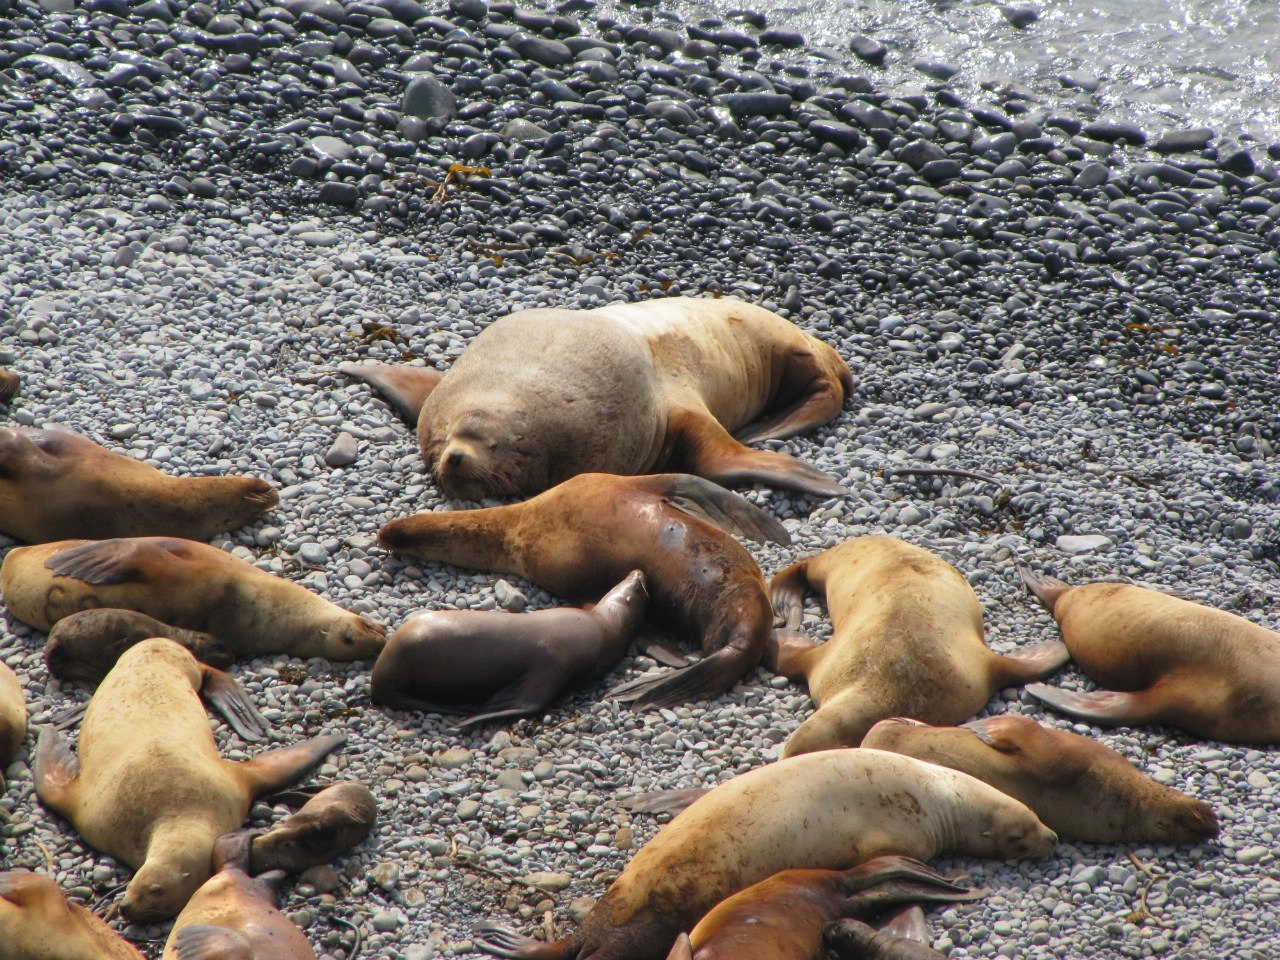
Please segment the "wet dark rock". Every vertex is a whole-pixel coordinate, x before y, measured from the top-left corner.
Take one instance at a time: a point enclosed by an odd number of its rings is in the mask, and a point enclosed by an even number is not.
[[[804,37],[799,32],[776,28],[771,28],[763,32],[760,37],[760,43],[785,48],[799,48],[804,46]]]
[[[1166,131],[1160,134],[1150,145],[1151,150],[1160,153],[1183,153],[1198,152],[1208,145],[1214,135],[1212,129],[1205,127],[1192,128]]]
[[[405,116],[438,123],[444,123],[456,116],[458,111],[458,101],[456,95],[436,77],[428,74],[415,75],[406,86],[401,102],[401,111]]]
[[[1146,135],[1138,125],[1130,121],[1118,120],[1099,120],[1084,125],[1082,129],[1084,135],[1096,140],[1111,143],[1124,141],[1130,144],[1139,145],[1145,144],[1147,139]]]
[[[716,99],[725,106],[736,116],[773,116],[789,114],[793,102],[791,96],[763,91],[725,94]]]
[[[864,35],[859,34],[850,39],[850,48],[854,54],[871,65],[881,65],[887,54],[887,47],[882,43]]]
[[[963,169],[960,161],[950,158],[940,158],[925,163],[919,170],[921,177],[930,183],[935,184],[956,179],[961,176]]]
[[[1217,162],[1220,168],[1242,177],[1248,176],[1254,172],[1256,165],[1253,157],[1249,150],[1238,142],[1233,140],[1223,140],[1218,145],[1216,151]]]
[[[865,145],[865,139],[859,130],[847,124],[833,120],[818,119],[811,122],[808,128],[810,134],[825,142],[831,143],[846,150],[859,149]]]
[[[1024,6],[1016,6],[997,3],[997,7],[1006,20],[1016,28],[1023,29],[1039,19],[1039,13],[1035,8]]]
[[[338,181],[329,181],[321,185],[318,195],[319,202],[339,206],[353,206],[358,202],[360,194],[358,188],[355,184]]]
[[[549,67],[558,67],[573,61],[573,53],[567,45],[559,41],[526,34],[517,34],[509,42],[513,50],[522,57]]]
[[[936,144],[924,139],[918,139],[902,147],[897,154],[898,158],[918,170],[933,161],[946,159],[946,152]]]
[[[916,70],[933,79],[946,82],[960,72],[958,67],[947,62],[924,59],[917,59],[912,61],[911,66]]]

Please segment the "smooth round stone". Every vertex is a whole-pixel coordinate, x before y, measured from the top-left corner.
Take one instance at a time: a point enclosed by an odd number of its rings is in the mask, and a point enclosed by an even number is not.
[[[1102,550],[1112,545],[1112,540],[1104,535],[1062,535],[1056,538],[1055,544],[1058,549],[1066,553],[1077,554]]]
[[[375,913],[371,919],[371,923],[375,931],[384,933],[393,931],[398,927],[400,922],[398,917],[395,913],[385,910],[380,910]]]
[[[325,456],[325,461],[328,466],[337,468],[350,466],[356,461],[358,452],[358,443],[355,437],[346,431],[340,433]]]
[[[355,149],[342,139],[330,136],[317,136],[308,141],[308,146],[318,157],[330,159],[336,161],[348,161],[353,159],[356,154]]]
[[[436,77],[423,73],[414,77],[406,86],[401,103],[402,114],[424,120],[446,121],[456,116],[458,109],[458,101],[456,95]]]
[[[315,565],[321,565],[327,563],[328,559],[328,554],[321,545],[311,542],[303,544],[299,550],[298,555],[304,562]]]
[[[456,811],[459,819],[464,820],[470,820],[477,817],[481,809],[481,804],[475,800],[467,799],[458,803]]]

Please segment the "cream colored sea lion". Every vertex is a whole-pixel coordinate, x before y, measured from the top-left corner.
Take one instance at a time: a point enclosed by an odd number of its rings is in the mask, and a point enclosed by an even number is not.
[[[725,529],[750,537],[785,542],[790,538],[780,522],[744,499],[708,481],[688,475],[628,477],[582,473],[526,502],[486,509],[423,513],[386,524],[378,534],[381,547],[420,558],[490,571],[518,574],[571,601],[594,601],[634,569],[643,570],[650,597],[649,618],[701,645],[706,656],[697,664],[634,687],[627,695],[637,704],[669,705],[722,693],[757,664],[771,635],[772,615],[760,570],[753,558]]]
[[[25,542],[38,543],[75,538],[94,539],[156,535],[205,540],[217,534],[244,526],[278,504],[278,492],[263,480],[249,477],[172,477],[140,461],[111,452],[85,437],[62,430],[19,429],[0,428],[0,531]]]
[[[1263,744],[1280,743],[1280,634],[1237,616],[1138,586],[1118,583],[1096,583],[1073,587],[1051,577],[1036,577],[1023,569],[1024,581],[1056,618],[1068,651],[1084,673],[1104,689],[1080,694],[1043,684],[1029,685],[1026,691],[1053,707],[1079,719],[1105,724],[1167,724],[1209,740]]]
[[[37,746],[33,772],[40,800],[70,821],[87,843],[136,869],[121,908],[136,922],[154,922],[176,915],[211,873],[211,856],[216,838],[240,827],[254,799],[279,789],[305,774],[345,741],[345,735],[324,736],[267,752],[240,764],[221,758],[197,692],[218,672],[198,664],[188,651],[168,639],[151,639],[128,649],[94,694],[81,727],[77,755],[72,754],[64,738],[50,727],[43,728]],[[235,708],[225,687],[213,690],[215,702]]]
[[[0,872],[0,960],[143,960],[143,955],[117,934],[104,922],[83,906],[68,901],[60,887],[50,878],[23,870]]]
[[[880,855],[894,853],[923,860],[944,852],[1017,859],[1048,854],[1057,838],[1026,806],[966,774],[881,751],[849,749],[825,751],[783,760],[739,776],[711,790],[663,828],[635,856],[571,937],[545,944],[500,928],[485,926],[476,946],[499,956],[533,960],[663,960],[679,933],[694,926],[712,907],[729,896],[780,871],[803,868],[846,869]]]
[[[1067,651],[1058,641],[1041,644],[1011,656],[998,655],[984,644],[981,603],[965,578],[952,566],[927,550],[887,536],[862,536],[784,569],[770,583],[775,610],[787,620],[786,628],[775,633],[774,669],[783,676],[806,679],[818,710],[793,733],[785,746],[784,756],[843,746],[856,746],[874,723],[888,716],[908,716],[940,724],[958,723],[978,713],[998,689],[1049,675],[1067,661]],[[817,646],[799,629],[805,587],[825,592],[834,630],[831,640]]]
[[[728,485],[758,482],[826,496],[847,492],[829,475],[781,453],[748,449],[743,443],[790,437],[835,418],[853,389],[852,373],[836,351],[775,313],[734,299],[666,298],[590,310],[528,309],[500,318],[479,334],[445,374],[424,368],[345,364],[339,370],[372,383],[417,429],[423,457],[448,497],[471,500],[536,494],[579,473],[686,472]]]
[[[60,620],[82,610],[103,607],[136,610],[172,626],[212,634],[237,656],[252,657],[271,652],[348,661],[374,655],[384,644],[384,628],[345,610],[302,587],[207,544],[173,538],[131,538],[90,542],[66,541],[12,549],[0,569],[0,589],[13,616],[46,633]]]
[[[1192,843],[1212,838],[1218,834],[1218,820],[1210,806],[1143,776],[1127,759],[1103,744],[1071,732],[1046,727],[1027,717],[1009,714],[973,721],[960,727],[934,727],[898,717],[877,723],[862,741],[865,746],[895,752],[969,773],[1028,805],[1044,823],[1064,838],[1100,843]]]
[[[649,603],[642,571],[633,571],[590,609],[560,608],[520,613],[441,610],[415,615],[393,633],[374,666],[371,676],[372,701],[395,709],[471,713],[458,727],[539,713],[564,692],[603,676],[624,656],[643,621]]]
[[[17,753],[25,736],[27,727],[27,712],[23,687],[13,670],[0,659],[0,786],[3,786],[3,770]]]
[[[218,839],[224,857],[239,861],[247,872],[254,875],[277,870],[299,873],[313,866],[330,863],[353,849],[367,837],[375,823],[377,811],[376,802],[369,788],[359,781],[345,781],[327,787],[308,800],[301,809],[269,830],[241,830]]]
[[[95,687],[110,670],[124,651],[142,640],[157,637],[172,639],[188,649],[201,662],[223,670],[233,664],[233,656],[222,642],[208,634],[170,626],[136,611],[107,608],[96,608],[75,613],[58,621],[49,632],[44,650],[45,660],[51,674],[57,678]]]

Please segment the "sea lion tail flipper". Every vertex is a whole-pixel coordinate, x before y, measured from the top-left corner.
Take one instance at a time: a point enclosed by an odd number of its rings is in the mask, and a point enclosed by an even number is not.
[[[80,771],[78,760],[72,751],[66,737],[51,726],[42,726],[37,742],[33,764],[33,775],[37,793],[42,802],[56,811],[65,815],[70,792],[77,781]]]
[[[305,775],[318,765],[333,751],[347,742],[346,734],[332,734],[313,738],[288,746],[267,751],[245,762],[234,764],[249,783],[252,797],[256,798],[279,790]]]
[[[254,952],[250,941],[240,933],[227,928],[205,924],[195,924],[181,928],[174,936],[173,944],[176,957],[180,960],[254,960]]]
[[[675,815],[686,809],[708,792],[708,788],[689,788],[652,791],[624,798],[619,803],[630,812],[657,815],[665,813]]]
[[[243,688],[233,676],[210,666],[202,665],[202,681],[201,693],[208,702],[245,741],[258,743],[265,738],[269,726],[266,720],[249,700]]]
[[[92,585],[106,585],[139,582],[145,579],[145,565],[148,557],[154,557],[157,552],[166,552],[180,559],[187,559],[191,542],[176,538],[117,538],[89,542],[58,552],[45,561],[44,565],[55,576],[71,577]]]
[[[442,372],[427,368],[421,368],[399,365],[342,363],[338,368],[339,372],[368,383],[384,397],[410,426],[416,426],[422,405],[444,376]]]
[[[688,934],[682,932],[678,937],[669,954],[667,960],[693,960],[693,951],[691,941]]]
[[[729,532],[760,543],[771,542],[785,545],[790,543],[790,534],[777,518],[739,495],[702,477],[689,474],[659,474],[630,478],[634,487],[650,491],[661,497],[672,506]]]
[[[692,701],[714,697],[729,690],[744,675],[759,662],[759,655],[750,658],[748,651],[725,645],[692,665],[654,677],[614,688],[610,693],[634,708],[649,707],[671,707]]]
[[[1052,614],[1058,599],[1072,587],[1068,584],[1051,576],[1033,574],[1029,568],[1019,565],[1018,570],[1024,584],[1041,602],[1048,611]]]
[[[547,942],[528,937],[508,928],[489,922],[482,922],[474,928],[473,944],[480,950],[510,960],[569,960],[576,955],[572,939],[568,938]]]
[[[454,730],[462,730],[468,727],[497,720],[517,718],[539,712],[551,703],[558,691],[561,681],[557,670],[545,670],[540,673],[534,670],[520,678],[514,683],[494,693],[482,706],[482,712],[467,717],[453,724]]]
[[[878,929],[882,935],[932,944],[932,935],[923,908],[918,904],[910,904],[900,910],[893,912],[886,921],[879,924]]]
[[[1039,680],[1049,676],[1061,669],[1070,660],[1070,655],[1064,643],[1056,638],[1031,645],[1014,653],[1000,656],[997,665],[998,688],[1025,683],[1032,680]]]
[[[1025,691],[1050,706],[1072,717],[1105,725],[1140,725],[1159,721],[1159,712],[1151,702],[1149,690],[1130,692],[1099,690],[1088,692],[1075,692],[1041,683],[1033,683],[1024,687]]]

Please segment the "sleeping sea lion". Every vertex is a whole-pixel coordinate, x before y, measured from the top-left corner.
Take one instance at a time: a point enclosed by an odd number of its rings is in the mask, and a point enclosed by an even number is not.
[[[371,695],[374,702],[394,709],[473,713],[456,727],[539,713],[563,692],[603,676],[624,656],[643,620],[648,603],[643,573],[636,569],[589,609],[561,608],[520,613],[493,611],[433,611],[413,616],[392,635],[375,664],[371,676]]]
[[[1026,716],[1007,714],[976,720],[959,727],[934,727],[898,717],[877,723],[862,741],[865,747],[891,751],[968,773],[1027,804],[1047,826],[1064,838],[1099,843],[1194,843],[1218,835],[1218,818],[1206,804],[1145,777],[1123,756],[1101,743],[1074,733],[1044,726]]]
[[[278,492],[263,480],[249,477],[172,477],[140,461],[111,452],[87,438],[63,430],[0,427],[0,532],[32,544],[73,538],[94,539],[141,536],[171,536],[202,540],[244,526],[278,504]]]
[[[46,633],[60,620],[82,610],[103,607],[137,610],[166,624],[211,634],[236,656],[252,657],[271,652],[346,661],[372,656],[385,644],[383,628],[339,607],[303,587],[207,544],[174,538],[133,538],[98,541],[65,541],[12,549],[0,567],[0,589],[13,616]]]
[[[958,723],[978,713],[998,689],[1049,675],[1067,661],[1067,649],[1056,640],[1004,657],[984,645],[981,603],[962,573],[926,549],[886,536],[857,537],[783,570],[771,582],[773,604],[788,626],[775,634],[773,664],[778,673],[791,678],[805,677],[818,710],[791,735],[784,749],[784,756],[842,746],[856,746],[875,722],[890,716],[908,716],[940,724]],[[824,590],[834,629],[832,639],[817,646],[799,629],[805,589]]]
[[[1280,634],[1238,616],[1138,586],[1119,583],[1096,583],[1073,587],[1051,577],[1037,577],[1023,569],[1023,579],[1057,621],[1071,657],[1088,677],[1104,689],[1082,694],[1038,683],[1027,687],[1028,693],[1071,716],[1103,724],[1168,724],[1205,739],[1252,744],[1280,744]]]
[[[0,872],[0,960],[144,960],[143,955],[85,907],[67,900],[61,888],[51,878],[23,870]]]
[[[758,663],[771,634],[772,615],[760,570],[753,558],[725,529],[753,538],[787,542],[790,536],[778,521],[739,496],[698,477],[672,474],[640,477],[580,474],[526,502],[485,509],[423,513],[386,524],[378,534],[381,547],[427,560],[447,562],[474,569],[517,574],[571,600],[595,601],[634,569],[643,571],[650,598],[649,615],[654,622],[700,643],[706,656],[699,663],[637,686],[628,695],[635,704],[671,705],[724,692]]]
[[[781,453],[749,449],[744,443],[790,437],[835,418],[853,389],[852,373],[836,351],[775,313],[734,299],[661,298],[585,311],[541,308],[518,311],[494,321],[472,341],[446,374],[426,368],[345,364],[338,369],[373,384],[417,430],[423,457],[448,497],[467,500],[534,495],[579,473],[687,472],[727,485],[758,482],[825,496],[847,493],[831,476]]]
[[[234,658],[224,644],[208,634],[170,626],[136,611],[110,608],[95,608],[72,614],[58,621],[49,632],[44,651],[47,666],[52,676],[94,688],[110,670],[124,651],[142,640],[157,637],[169,638],[187,648],[199,662],[221,669],[231,667]]]
[[[782,870],[809,868],[844,870],[880,855],[895,853],[921,860],[946,852],[1017,859],[1048,854],[1057,838],[1026,806],[966,774],[881,751],[847,749],[818,752],[782,760],[739,776],[713,789],[665,826],[633,858],[571,937],[546,944],[494,926],[485,926],[475,945],[498,956],[531,960],[663,960],[680,933],[693,927],[712,907],[729,896]]]
[[[14,672],[4,661],[0,660],[0,786],[3,786],[3,770],[17,753],[25,737],[27,728],[27,713],[24,690],[20,681]]]
[[[374,826],[377,812],[376,801],[366,785],[358,781],[344,781],[327,787],[308,800],[300,810],[267,831],[241,830],[219,839],[219,847],[226,857],[236,859],[252,875],[277,870],[300,873],[314,866],[330,863],[353,849],[366,838]]]
[[[100,685],[90,703],[81,728],[77,757],[55,729],[43,727],[37,745],[33,772],[39,799],[70,821],[88,844],[136,869],[121,908],[135,922],[153,922],[175,916],[211,873],[211,854],[217,838],[240,827],[254,799],[277,790],[305,774],[345,741],[345,735],[324,736],[267,752],[240,764],[221,758],[197,691],[201,691],[242,727],[251,709],[233,680],[196,661],[187,650],[167,639],[150,639],[128,649]]]

